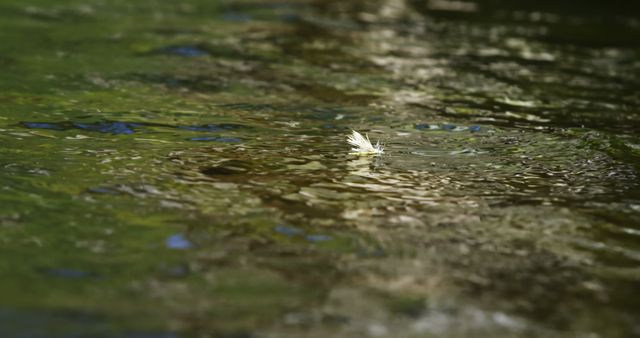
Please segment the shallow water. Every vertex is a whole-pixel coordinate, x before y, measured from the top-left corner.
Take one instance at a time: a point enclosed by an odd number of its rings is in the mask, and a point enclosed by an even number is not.
[[[0,337],[628,337],[640,334],[640,267],[640,192],[637,175],[640,164],[640,21],[638,4],[588,1],[576,8],[550,1],[371,1],[181,1],[88,1],[0,0],[0,244]],[[346,139],[352,127],[385,144],[385,155],[378,157],[350,155]]]

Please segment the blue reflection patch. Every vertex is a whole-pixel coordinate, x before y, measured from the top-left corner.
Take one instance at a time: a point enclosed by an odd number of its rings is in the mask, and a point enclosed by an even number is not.
[[[139,127],[140,125],[134,123],[120,122],[107,122],[103,123],[87,124],[78,123],[74,123],[74,126],[79,129],[98,132],[103,133],[109,133],[117,135],[127,135],[135,133],[135,131],[133,128]]]
[[[141,124],[115,121],[115,122],[82,123],[76,123],[64,122],[58,123],[36,122],[22,122],[21,124],[23,127],[35,129],[63,130],[78,129],[93,132],[108,133],[116,135],[127,135],[135,133],[135,128],[141,127]]]
[[[172,46],[162,49],[163,53],[169,54],[186,57],[197,57],[206,56],[210,53],[202,49],[195,46]]]
[[[184,249],[188,249],[193,247],[193,244],[182,234],[177,234],[170,236],[166,241],[166,245],[168,248],[181,250]]]
[[[62,130],[69,129],[59,124],[54,123],[38,122],[23,122],[22,124],[24,127],[38,129]]]
[[[309,235],[304,238],[307,240],[313,242],[319,242],[328,241],[332,239],[332,237],[327,235],[315,234],[311,235]]]
[[[304,230],[295,227],[283,225],[277,225],[274,229],[276,232],[290,236],[300,235],[304,234]]]

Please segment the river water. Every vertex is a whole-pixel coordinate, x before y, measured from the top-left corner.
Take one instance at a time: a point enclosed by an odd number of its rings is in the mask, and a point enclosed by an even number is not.
[[[640,7],[632,1],[585,1],[568,4],[557,1],[448,0],[162,1],[0,0],[0,337],[640,337],[640,194],[637,175],[640,164]],[[354,128],[385,144],[383,156],[352,155],[345,139]]]

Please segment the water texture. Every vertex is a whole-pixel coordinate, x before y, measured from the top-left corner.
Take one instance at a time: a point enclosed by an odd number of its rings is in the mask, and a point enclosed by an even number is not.
[[[0,337],[640,337],[640,193],[638,177],[640,163],[640,6],[632,1],[561,1],[444,0],[162,1],[0,0],[0,313]],[[383,156],[352,156],[346,139],[353,128],[386,146]]]

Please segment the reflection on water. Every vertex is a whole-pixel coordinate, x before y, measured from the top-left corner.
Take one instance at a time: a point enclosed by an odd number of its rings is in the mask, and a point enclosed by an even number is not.
[[[0,336],[181,337],[548,337],[585,336],[625,337],[639,335],[640,302],[634,297],[640,277],[640,191],[637,184],[640,114],[637,4],[630,1],[612,5],[596,0],[571,5],[551,1],[409,0],[272,2],[268,1],[99,2],[67,0],[57,3],[6,0],[0,2],[0,55],[0,244]],[[384,156],[350,156],[346,138],[353,128],[385,143]]]

